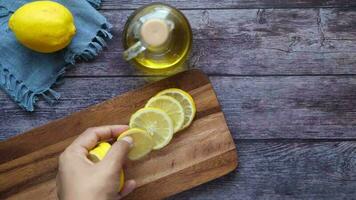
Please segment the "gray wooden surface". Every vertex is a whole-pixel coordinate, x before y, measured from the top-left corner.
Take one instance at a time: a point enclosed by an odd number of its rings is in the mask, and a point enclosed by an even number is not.
[[[290,0],[286,1],[268,0],[250,0],[216,1],[208,0],[178,1],[170,0],[165,2],[181,8],[191,22],[194,35],[194,48],[189,64],[189,68],[199,68],[208,73],[217,93],[239,152],[240,165],[236,171],[228,175],[173,197],[171,199],[301,199],[356,199],[356,20],[356,1],[340,0]],[[35,113],[24,112],[7,97],[4,93],[0,91],[0,141],[24,131],[62,117],[145,84],[151,75],[138,72],[122,60],[121,31],[128,15],[136,8],[152,1],[146,0],[125,1],[105,0],[101,11],[114,26],[114,38],[107,49],[94,62],[82,63],[67,73],[65,83],[57,89],[62,95],[61,102],[51,107],[41,99]]]

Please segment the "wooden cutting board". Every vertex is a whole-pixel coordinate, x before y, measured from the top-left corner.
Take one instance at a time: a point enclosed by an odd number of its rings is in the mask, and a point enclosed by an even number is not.
[[[56,199],[55,178],[58,164],[57,159],[59,155],[73,140],[79,134],[89,127],[114,124],[127,124],[132,113],[144,106],[145,102],[159,91],[168,88],[176,87],[188,91],[195,99],[197,110],[196,118],[190,127],[176,135],[168,146],[158,151],[152,152],[142,160],[128,163],[125,171],[128,178],[137,179],[138,187],[127,199],[161,199],[188,189],[224,175],[236,168],[237,164],[237,154],[235,146],[212,86],[207,76],[198,70],[190,70],[124,94],[71,115],[34,129],[0,143],[0,199],[6,198],[20,200]]]

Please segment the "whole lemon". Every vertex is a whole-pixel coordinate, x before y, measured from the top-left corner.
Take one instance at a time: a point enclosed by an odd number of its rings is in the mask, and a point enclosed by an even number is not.
[[[54,52],[65,48],[71,41],[76,32],[76,26],[75,28],[73,17],[70,11],[62,5],[58,3],[50,1],[35,1],[24,5],[14,12],[9,21],[9,27],[14,33],[18,41],[25,46],[37,52],[48,53]]]

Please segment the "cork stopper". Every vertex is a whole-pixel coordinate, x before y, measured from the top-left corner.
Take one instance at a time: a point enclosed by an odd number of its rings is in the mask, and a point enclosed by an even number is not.
[[[148,45],[152,47],[158,47],[164,44],[168,40],[170,32],[169,28],[167,24],[164,20],[160,19],[150,19],[143,23],[140,32],[142,40]]]

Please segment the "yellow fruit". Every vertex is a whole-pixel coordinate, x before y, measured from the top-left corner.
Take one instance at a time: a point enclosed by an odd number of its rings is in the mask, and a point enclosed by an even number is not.
[[[177,100],[172,97],[164,95],[162,96],[157,96],[150,99],[145,106],[145,107],[149,107],[158,108],[164,111],[169,115],[173,122],[174,128],[174,133],[178,132],[183,126],[184,120],[184,110],[182,106]]]
[[[103,159],[111,147],[112,146],[108,143],[106,142],[102,142],[98,144],[96,148],[95,148],[90,151],[89,152],[88,158],[92,161],[96,163]]]
[[[65,7],[57,2],[49,1],[33,1],[35,2],[28,3],[16,10],[9,20],[9,27],[14,33],[18,41],[25,46],[37,52],[48,53],[54,52],[65,48],[71,41],[76,32],[76,26],[75,28],[73,17],[70,11]]]
[[[172,138],[174,133],[173,128],[173,124],[172,120],[167,113],[160,109],[154,108],[142,108],[132,115],[129,124],[130,128],[137,128],[142,129],[148,132],[152,136],[154,143],[153,149],[157,150],[162,148],[168,144]]]
[[[122,190],[124,186],[125,180],[124,170],[121,170],[120,173],[120,182],[119,191],[121,191]]]
[[[183,106],[185,118],[184,119],[184,123],[182,129],[183,129],[189,126],[194,118],[196,113],[196,108],[195,103],[191,95],[184,91],[180,89],[176,88],[172,88],[161,91],[155,96],[160,96],[164,95],[169,96],[174,98]]]
[[[96,148],[95,148],[90,151],[89,150],[88,160],[89,158],[92,162],[96,163],[103,159],[111,147],[112,146],[108,143],[106,142],[102,142],[98,144]],[[122,169],[120,172],[120,182],[119,191],[121,191],[124,185],[125,179],[124,171]]]
[[[122,133],[118,138],[118,140],[124,137],[128,136],[132,137],[133,141],[134,141],[133,146],[130,150],[128,154],[128,158],[131,160],[137,160],[143,157],[149,153],[152,149],[154,144],[151,135],[146,132],[146,131],[136,128],[132,128]]]

